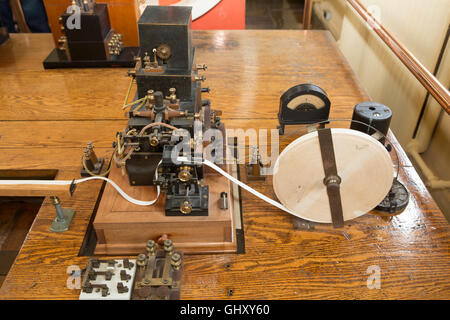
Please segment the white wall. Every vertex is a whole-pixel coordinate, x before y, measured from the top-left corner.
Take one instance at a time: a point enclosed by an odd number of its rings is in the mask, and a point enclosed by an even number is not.
[[[419,82],[345,0],[323,0],[316,3],[314,9],[315,13],[333,34],[341,50],[373,100],[385,104],[393,110],[391,128],[402,145],[406,149],[411,140],[427,92]],[[437,60],[450,22],[450,0],[359,0],[363,5],[380,16],[383,26],[413,53],[427,69],[433,72]],[[448,114],[443,113],[435,131],[436,120],[440,112],[440,107],[432,97],[430,97],[425,118],[422,125],[419,137],[426,141],[421,151],[425,151],[424,159],[440,178],[449,178],[450,172],[449,166],[450,160],[449,144],[450,140],[450,122]],[[438,74],[438,79],[446,86],[450,86],[450,49],[448,47]],[[449,191],[440,191],[431,193],[450,218]],[[324,20],[323,10],[329,11],[332,19]],[[434,131],[430,146],[429,139]]]

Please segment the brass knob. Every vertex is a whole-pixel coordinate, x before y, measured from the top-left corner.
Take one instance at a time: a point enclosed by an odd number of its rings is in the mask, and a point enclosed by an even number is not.
[[[158,138],[156,136],[152,136],[150,139],[150,145],[154,147],[158,146],[159,142]]]
[[[178,173],[178,177],[180,181],[185,182],[189,181],[191,178],[190,167],[186,166],[182,166],[184,167],[181,167]]]
[[[186,215],[190,214],[192,211],[192,206],[190,202],[188,201],[184,201],[180,207],[180,212]]]

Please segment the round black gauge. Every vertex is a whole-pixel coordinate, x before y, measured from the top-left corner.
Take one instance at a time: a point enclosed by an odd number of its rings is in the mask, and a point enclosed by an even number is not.
[[[280,125],[280,133],[283,134],[285,125],[310,124],[329,120],[328,119],[330,110],[330,102],[324,90],[313,84],[301,84],[293,87],[288,90],[281,96],[278,116]]]

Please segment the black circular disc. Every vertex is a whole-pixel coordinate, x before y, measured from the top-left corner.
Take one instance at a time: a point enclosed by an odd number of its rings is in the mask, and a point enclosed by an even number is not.
[[[395,180],[388,194],[384,199],[374,210],[384,213],[392,214],[396,214],[404,210],[407,205],[409,201],[409,193],[405,186],[397,180]]]

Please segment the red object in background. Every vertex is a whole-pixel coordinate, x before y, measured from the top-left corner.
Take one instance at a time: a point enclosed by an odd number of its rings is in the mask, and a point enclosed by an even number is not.
[[[239,29],[245,29],[245,0],[221,0],[217,5],[202,16],[192,22],[192,29],[216,29],[220,30]],[[159,0],[159,5],[171,5],[180,2],[180,0]]]

